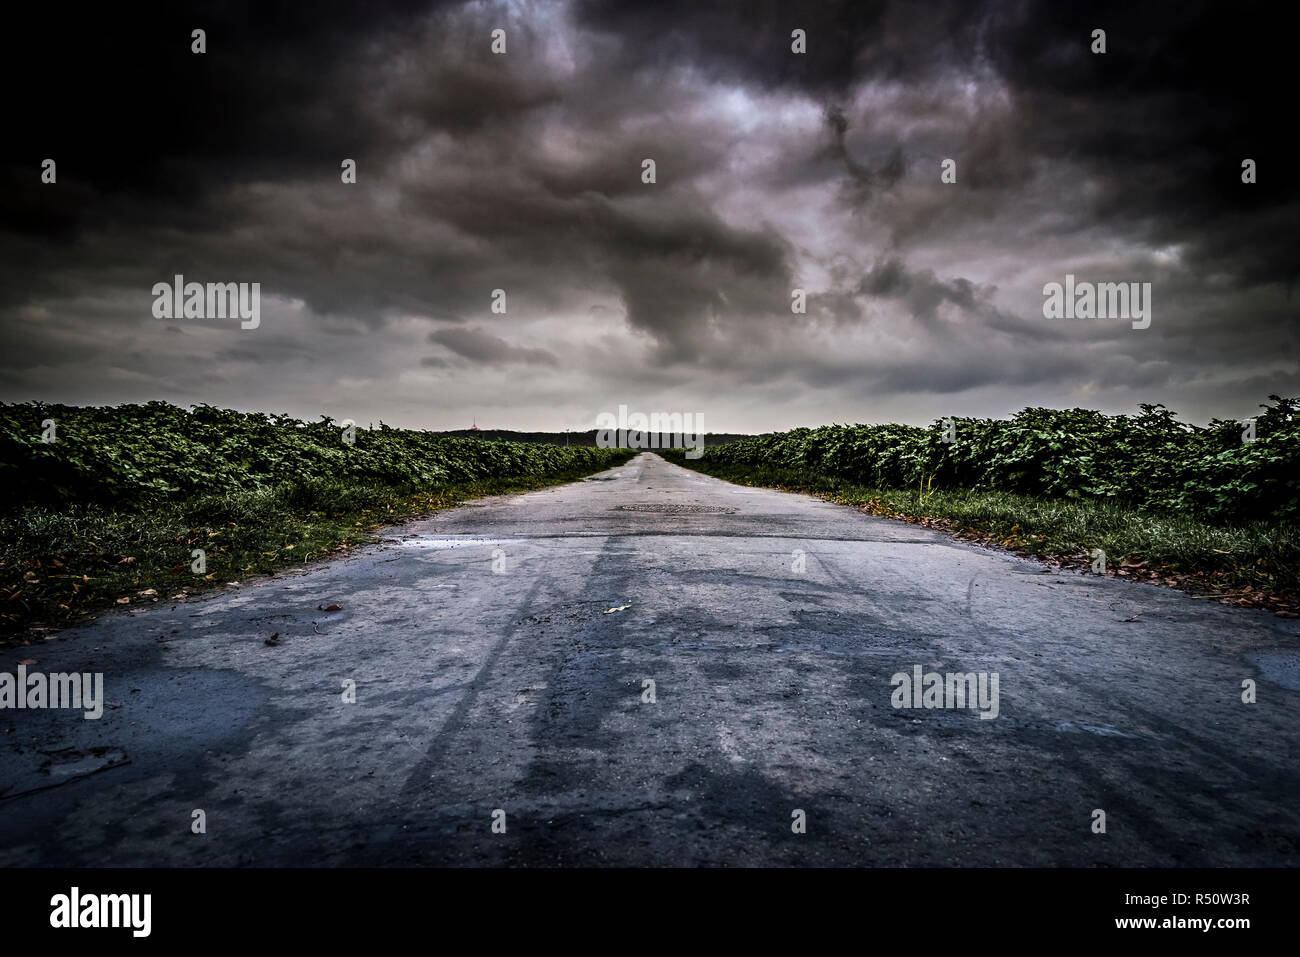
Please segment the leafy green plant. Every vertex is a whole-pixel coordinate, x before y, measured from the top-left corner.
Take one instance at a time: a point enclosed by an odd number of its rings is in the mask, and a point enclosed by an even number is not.
[[[614,464],[618,450],[450,438],[429,432],[389,428],[357,429],[351,446],[342,440],[342,430],[329,416],[310,424],[282,414],[244,413],[201,405],[189,411],[164,402],[112,407],[79,407],[38,403],[0,404],[0,477],[12,491],[2,507],[11,510],[34,504],[53,506],[90,503],[134,509],[173,500],[262,489],[295,488],[304,508],[319,502],[321,483],[336,480],[392,486],[433,486],[509,477],[538,476],[560,471]],[[42,442],[42,421],[56,422],[56,442]]]
[[[1165,406],[1143,404],[1137,416],[1110,416],[1092,410],[1028,408],[1005,420],[952,418],[957,440],[948,442],[946,421],[937,421],[927,428],[893,424],[826,426],[757,437],[706,449],[705,458],[714,464],[780,467],[844,479],[866,487],[901,489],[935,481],[945,488],[999,491],[1052,498],[1101,501],[1139,510],[1188,513],[1219,523],[1250,521],[1294,522],[1300,518],[1300,399],[1272,396],[1255,421],[1255,441],[1243,441],[1241,422],[1217,419],[1205,428],[1179,422]]]

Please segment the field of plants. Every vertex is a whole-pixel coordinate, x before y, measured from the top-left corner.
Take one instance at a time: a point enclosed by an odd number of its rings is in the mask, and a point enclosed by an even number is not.
[[[1141,405],[1141,414],[1109,416],[1095,411],[1028,408],[1006,420],[955,418],[937,421],[928,428],[899,425],[827,426],[762,436],[707,449],[705,458],[717,464],[779,466],[832,476],[873,488],[958,488],[1008,492],[1035,496],[1100,500],[1141,510],[1188,512],[1217,523],[1256,520],[1294,523],[1300,515],[1300,399],[1272,396],[1254,422],[1253,441],[1244,440],[1245,423],[1218,419],[1205,428],[1179,422],[1171,411],[1160,405]]]
[[[0,406],[0,478],[11,491],[3,507],[9,510],[26,505],[96,504],[135,507],[165,500],[303,485],[322,480],[374,483],[394,487],[427,487],[498,478],[542,475],[581,468],[605,468],[618,458],[612,450],[451,438],[428,432],[379,427],[354,429],[352,445],[345,442],[342,426],[327,417],[309,424],[283,415],[244,413],[201,405],[189,411],[164,402],[112,407],[79,407],[30,403]],[[46,442],[47,422],[53,422],[52,442]]]
[[[862,425],[803,428],[707,448],[701,460],[665,451],[674,462],[734,482],[806,492],[877,514],[941,528],[957,536],[1080,567],[1092,567],[1098,552],[1106,557],[1105,573],[1178,587],[1235,604],[1270,608],[1289,618],[1300,614],[1300,399],[1271,396],[1249,431],[1246,423],[1219,419],[1202,428],[1180,422],[1162,405],[1143,405],[1138,416],[1109,416],[1095,411],[1029,408],[1006,420],[955,418],[923,428],[901,425]]]
[[[32,403],[0,405],[0,477],[8,491],[0,508],[0,631],[19,636],[25,629],[74,622],[103,607],[185,598],[202,590],[320,558],[369,541],[383,524],[425,514],[478,495],[526,490],[573,479],[627,461],[627,450],[452,438],[429,432],[380,427],[350,430],[327,418],[308,424],[283,415],[252,414],[201,406],[189,411],[165,402],[113,407],[79,407]]]

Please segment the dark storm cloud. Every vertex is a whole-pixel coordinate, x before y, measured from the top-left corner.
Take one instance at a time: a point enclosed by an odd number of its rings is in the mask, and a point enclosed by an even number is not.
[[[968,280],[960,278],[945,282],[937,278],[932,271],[910,274],[899,260],[892,259],[876,264],[859,285],[858,292],[873,297],[899,299],[905,302],[912,315],[930,325],[937,319],[939,306],[949,302],[963,312],[972,312],[985,303],[976,301],[981,292]]]
[[[581,23],[618,36],[631,62],[642,68],[660,69],[684,61],[721,77],[769,87],[796,87],[824,97],[842,93],[865,76],[911,79],[971,56],[973,42],[985,12],[982,5],[956,2],[903,4],[876,0],[827,0],[815,3],[790,3],[779,0],[725,0],[711,4],[680,0],[650,4],[629,0],[582,0],[575,6]],[[809,56],[791,57],[792,30],[806,31]]]
[[[361,4],[327,0],[313,4],[141,3],[114,5],[25,4],[9,22],[6,64],[13,79],[40,80],[30,95],[9,100],[10,119],[25,133],[19,143],[26,159],[56,153],[66,156],[68,176],[112,192],[128,191],[180,200],[197,200],[225,181],[248,176],[291,177],[319,164],[321,155],[350,155],[358,146],[387,143],[387,119],[366,111],[355,71],[365,41],[401,30],[431,8],[430,3],[393,0]],[[190,33],[196,26],[207,30],[209,52],[200,58],[190,52]]]
[[[842,105],[853,85],[869,79],[917,83],[934,76],[987,64],[1014,97],[1007,122],[983,129],[967,147],[970,184],[977,188],[1014,188],[1033,173],[1025,161],[1035,156],[1081,160],[1104,182],[1088,220],[1121,218],[1167,243],[1191,235],[1205,239],[1207,258],[1251,246],[1256,254],[1231,264],[1245,269],[1244,281],[1293,278],[1300,267],[1290,250],[1283,224],[1268,224],[1263,235],[1245,236],[1256,215],[1298,201],[1300,182],[1278,167],[1265,187],[1247,192],[1240,190],[1240,159],[1257,153],[1283,160],[1290,139],[1291,36],[1268,3],[1222,4],[1042,3],[861,3],[854,0],[805,5],[762,2],[640,4],[590,1],[577,6],[586,23],[618,34],[640,62],[654,64],[678,56],[751,83],[795,87],[818,95],[827,105],[827,119],[850,176],[868,186],[880,175],[855,162],[844,148],[844,134],[851,122]],[[808,29],[813,57],[789,57],[789,32],[795,26]],[[1088,50],[1092,29],[1107,29],[1108,53],[1098,57]],[[901,175],[896,162],[883,172],[886,186]],[[1218,226],[1230,232],[1226,242],[1213,242]]]
[[[828,151],[831,156],[842,162],[852,181],[850,193],[852,203],[868,202],[876,189],[890,189],[901,179],[905,171],[905,164],[901,149],[896,147],[892,150],[887,159],[878,169],[873,169],[854,158],[846,145],[846,135],[849,124],[840,107],[833,106],[827,109],[827,124],[834,140]]]
[[[553,365],[557,362],[555,356],[546,350],[514,346],[500,338],[477,328],[451,328],[432,332],[429,337],[430,341],[443,346],[458,356],[486,364],[525,363]]]
[[[752,2],[332,3],[144,5],[72,11],[47,5],[16,8],[3,42],[8,152],[0,172],[0,329],[15,346],[5,357],[4,398],[59,397],[61,383],[84,399],[221,400],[204,389],[221,387],[244,403],[314,411],[344,399],[418,421],[431,400],[456,412],[499,408],[503,424],[543,424],[532,412],[547,403],[585,425],[598,404],[619,397],[715,409],[710,427],[768,428],[795,414],[828,417],[891,393],[907,399],[892,414],[924,421],[965,391],[995,412],[1033,402],[1191,401],[1201,413],[1278,389],[1297,371],[1294,233],[1300,194],[1287,165],[1289,39],[1266,6],[925,2]],[[260,281],[267,318],[254,339],[226,330],[152,320],[147,290],[178,272],[195,281]],[[1154,283],[1156,312],[1150,331],[1043,320],[1041,287],[1067,274]],[[58,158],[58,186],[40,184],[39,162]],[[1259,160],[1259,184],[1241,185],[1240,160]],[[489,32],[508,29],[509,54],[490,54]],[[208,53],[190,54],[190,30],[207,29]],[[1107,54],[1088,52],[1092,28],[1107,29]],[[358,184],[339,183],[342,158],[357,160]],[[958,183],[938,182],[942,159],[957,160]],[[790,52],[793,29],[807,30],[808,54]],[[506,315],[489,312],[495,289],[510,296]],[[657,183],[641,182],[642,159],[657,161]],[[807,290],[807,313],[791,312],[794,288]]]

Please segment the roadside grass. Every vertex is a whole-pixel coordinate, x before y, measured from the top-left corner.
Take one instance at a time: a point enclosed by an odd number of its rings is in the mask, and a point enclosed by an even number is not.
[[[1153,582],[1209,595],[1226,603],[1271,609],[1286,617],[1300,617],[1300,530],[1290,526],[1255,523],[1226,526],[1212,525],[1189,515],[1145,512],[1087,498],[1053,500],[1004,492],[961,489],[873,489],[832,477],[779,467],[720,464],[665,450],[665,457],[678,464],[738,484],[808,493],[867,512],[945,530],[957,536],[1073,567],[1091,567],[1091,549],[1101,549],[1106,555],[1106,574]]]
[[[419,518],[477,497],[526,491],[566,483],[612,466],[604,465],[546,474],[490,479],[427,488],[397,487],[336,480],[308,480],[275,489],[190,497],[136,510],[79,505],[62,508],[30,506],[0,517],[0,641],[11,644],[38,639],[42,633],[86,621],[106,608],[182,600],[206,590],[320,560],[378,540],[377,531],[390,524]],[[205,551],[203,572],[191,570],[196,548]]]

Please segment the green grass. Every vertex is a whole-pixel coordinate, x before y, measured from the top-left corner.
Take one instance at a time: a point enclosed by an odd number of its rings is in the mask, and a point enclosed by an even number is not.
[[[10,641],[22,640],[32,629],[59,627],[85,620],[102,609],[158,602],[318,560],[376,539],[375,532],[387,524],[417,518],[475,497],[529,490],[572,481],[610,466],[604,465],[520,477],[489,479],[418,489],[347,480],[312,479],[282,487],[172,500],[145,508],[108,508],[94,505],[30,506],[0,517],[0,628]],[[206,551],[205,573],[191,571],[193,549]]]
[[[1270,607],[1290,615],[1300,603],[1300,532],[1292,525],[1257,523],[1218,526],[1188,515],[1140,511],[1094,500],[1064,498],[1056,500],[1002,492],[959,489],[879,489],[860,486],[842,479],[777,467],[722,464],[666,452],[666,456],[678,464],[734,483],[810,493],[876,514],[944,528],[959,536],[1072,565],[1087,565],[1092,548],[1105,551],[1108,573],[1211,593],[1230,595],[1235,603]]]

